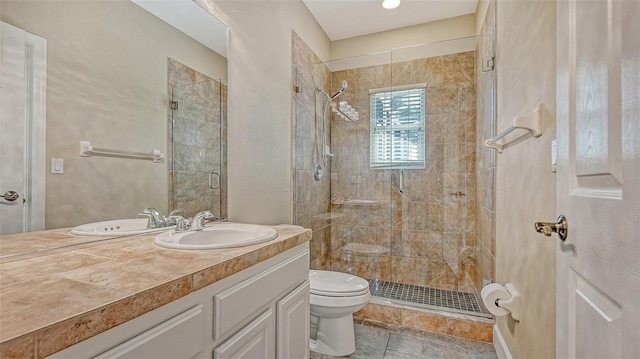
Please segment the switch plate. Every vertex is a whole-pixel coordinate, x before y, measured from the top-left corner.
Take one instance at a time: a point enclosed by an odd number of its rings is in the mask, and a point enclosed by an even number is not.
[[[54,174],[63,174],[64,172],[64,160],[59,158],[52,158],[51,161],[51,173]]]

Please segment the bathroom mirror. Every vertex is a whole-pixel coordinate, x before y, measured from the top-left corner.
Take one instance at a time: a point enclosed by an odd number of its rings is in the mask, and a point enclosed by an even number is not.
[[[183,199],[170,199],[169,194],[185,195],[192,187],[205,188],[226,183],[224,153],[225,115],[228,31],[226,26],[192,0],[35,1],[3,0],[0,4],[0,21],[46,40],[46,143],[34,144],[44,146],[45,182],[44,225],[31,230],[67,228],[82,224],[113,219],[136,218],[144,208],[153,207],[165,214],[182,206],[210,205],[216,216],[224,215],[224,194],[219,190],[208,202],[196,204]],[[176,107],[183,107],[173,99],[177,88],[202,83],[207,86],[194,86],[196,93],[204,87],[214,89],[211,96],[219,96],[205,105],[201,99],[190,101],[194,107],[191,111],[203,120],[181,126],[174,124]],[[149,153],[156,149],[163,157],[159,162],[119,155],[102,155],[80,156],[82,141],[88,141],[94,147],[119,151]],[[190,136],[200,144],[218,141],[208,152],[203,152],[197,143],[188,143],[174,156],[174,127],[181,127],[180,138]],[[197,170],[204,174],[204,182],[176,187],[178,180],[193,181],[203,179],[200,173],[178,178],[174,170],[194,170],[190,163],[207,163],[210,167]],[[191,92],[181,91],[182,106],[187,103]],[[207,127],[203,122],[213,117],[221,122]],[[211,108],[220,111],[215,115],[202,114]],[[52,159],[62,160],[60,167],[52,167]],[[221,174],[212,179],[207,178],[212,172]],[[214,135],[215,139],[206,139],[205,135]]]

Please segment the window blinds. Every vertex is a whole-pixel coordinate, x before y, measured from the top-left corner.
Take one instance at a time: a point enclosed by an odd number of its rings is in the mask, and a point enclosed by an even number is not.
[[[416,169],[425,168],[425,87],[391,91],[370,93],[371,124],[370,163],[370,168],[393,168]]]

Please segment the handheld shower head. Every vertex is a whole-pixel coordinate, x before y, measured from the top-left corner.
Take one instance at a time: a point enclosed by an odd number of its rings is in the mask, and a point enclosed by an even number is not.
[[[346,80],[343,80],[341,83],[341,91],[345,91],[347,89],[348,85]]]
[[[331,95],[330,100],[332,100],[339,96],[340,95],[347,89],[348,85],[347,81],[345,80],[343,80],[341,84],[341,87],[339,91],[332,96]]]

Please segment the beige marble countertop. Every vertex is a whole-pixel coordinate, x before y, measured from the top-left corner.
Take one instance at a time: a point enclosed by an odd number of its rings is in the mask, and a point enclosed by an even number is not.
[[[86,243],[86,237],[69,235],[69,229],[46,231],[10,236],[6,248],[15,248],[17,236],[24,239],[23,244],[41,246],[45,243],[77,244],[62,250],[45,252],[0,263],[0,358],[42,358],[114,327],[285,251],[311,239],[311,230],[277,225],[278,237],[271,241],[246,247],[214,250],[175,250],[158,247],[152,243],[156,233],[110,239],[98,242]]]

